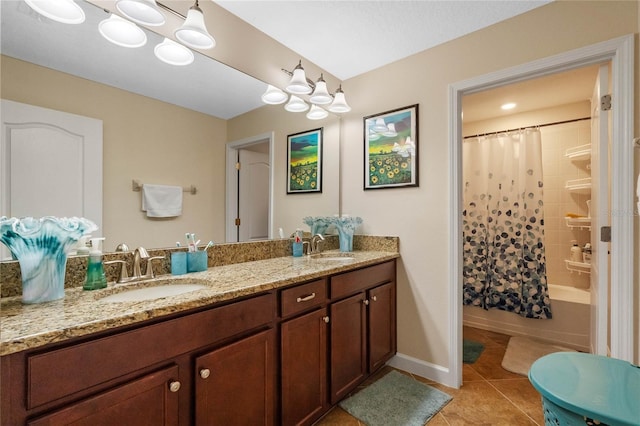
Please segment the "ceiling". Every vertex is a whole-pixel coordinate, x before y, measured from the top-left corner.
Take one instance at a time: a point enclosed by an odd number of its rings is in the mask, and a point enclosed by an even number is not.
[[[465,122],[472,122],[531,111],[578,102],[590,100],[598,73],[599,65],[592,65],[573,70],[512,84],[464,96],[462,105]],[[500,110],[501,105],[510,102],[518,104],[514,109],[507,111]]]
[[[249,1],[235,0],[216,3],[315,64],[343,80],[350,78],[546,4],[548,0],[498,1],[494,0],[449,1],[429,0],[341,1],[296,0],[282,1]],[[87,25],[64,25],[40,16],[21,1],[2,1],[1,10],[2,20],[1,53],[14,57],[222,118],[228,119],[261,106],[260,96],[266,87],[264,83],[199,54],[192,66],[176,67],[159,62],[153,54],[153,47],[163,39],[149,31],[147,45],[137,49],[120,48],[104,40],[97,31],[97,24],[108,16],[105,11],[81,0],[76,0],[83,8],[87,16]],[[531,92],[531,101],[519,101],[522,108],[528,102],[531,108],[544,102],[568,103],[584,96],[587,85],[576,85],[574,76],[553,78],[552,95],[545,94],[529,83],[518,88],[519,97]],[[485,93],[472,95],[465,103],[465,118],[483,119],[493,102]],[[495,96],[509,97],[505,87]]]
[[[325,1],[289,0],[285,1],[215,0],[217,4],[340,79],[345,80],[515,16],[547,4],[552,0],[526,0],[510,1],[488,0],[395,0]]]

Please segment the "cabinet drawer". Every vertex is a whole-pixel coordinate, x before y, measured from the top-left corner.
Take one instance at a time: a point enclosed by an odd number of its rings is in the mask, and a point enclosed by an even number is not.
[[[332,299],[343,297],[376,285],[395,280],[395,261],[390,261],[385,263],[338,275],[331,277],[330,288],[330,295]]]
[[[284,317],[306,310],[306,309],[320,305],[325,301],[327,296],[326,283],[325,279],[319,280],[300,285],[281,291],[281,316]]]
[[[27,359],[27,407],[30,409],[80,391],[94,387],[193,350],[270,323],[275,319],[276,309],[275,294],[270,293],[205,311],[143,327],[40,354],[30,355]]]

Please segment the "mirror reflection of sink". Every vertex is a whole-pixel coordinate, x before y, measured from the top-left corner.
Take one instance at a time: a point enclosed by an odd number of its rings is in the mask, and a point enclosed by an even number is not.
[[[311,255],[311,259],[314,260],[332,262],[339,262],[346,263],[356,260],[352,254],[344,253],[320,253],[318,254]]]
[[[101,298],[100,301],[113,303],[122,302],[133,302],[157,299],[160,298],[174,296],[202,289],[206,288],[207,286],[199,284],[167,284],[157,286],[128,290],[117,293]]]

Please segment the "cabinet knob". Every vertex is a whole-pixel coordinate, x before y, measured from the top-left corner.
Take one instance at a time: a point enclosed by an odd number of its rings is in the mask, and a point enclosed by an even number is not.
[[[329,323],[330,319],[329,316],[325,316],[322,318],[325,323]]]
[[[199,374],[202,379],[207,379],[210,375],[210,370],[205,368],[200,370]]]
[[[364,300],[363,301],[364,305],[368,306],[370,302],[368,301],[370,300],[366,299]]]
[[[181,386],[181,383],[178,381],[173,381],[169,383],[169,390],[172,392],[178,392]]]
[[[374,302],[377,301],[377,296],[373,295],[375,296],[372,296],[372,299]]]

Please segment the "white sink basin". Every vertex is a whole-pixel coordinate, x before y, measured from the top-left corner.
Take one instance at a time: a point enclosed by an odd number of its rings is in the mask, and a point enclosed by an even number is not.
[[[206,288],[206,285],[194,284],[167,284],[158,286],[129,290],[114,294],[100,299],[100,301],[113,303],[122,302],[133,302],[156,299],[166,297],[174,296]]]
[[[332,262],[339,262],[346,263],[354,261],[355,259],[353,255],[345,254],[342,255],[337,253],[328,253],[324,254],[320,254],[312,255],[311,258],[312,260]]]

